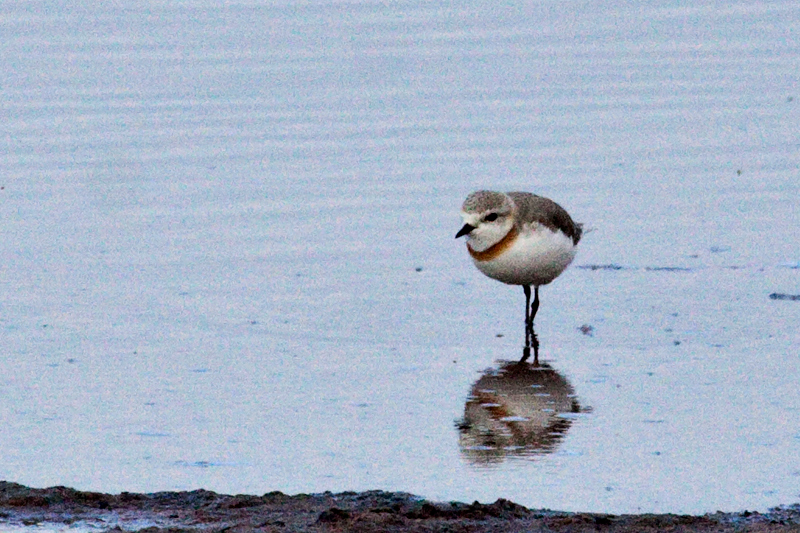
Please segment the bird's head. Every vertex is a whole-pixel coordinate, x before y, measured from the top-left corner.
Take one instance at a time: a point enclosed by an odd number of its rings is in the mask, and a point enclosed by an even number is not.
[[[515,205],[509,196],[500,192],[488,191],[477,191],[470,194],[463,204],[461,214],[464,224],[457,234],[456,238],[466,235],[470,246],[474,251],[482,252],[503,239],[514,226]]]

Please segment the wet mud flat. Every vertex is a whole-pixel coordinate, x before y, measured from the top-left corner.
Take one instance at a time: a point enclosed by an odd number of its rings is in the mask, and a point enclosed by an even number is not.
[[[486,531],[499,532],[544,531],[555,532],[610,531],[800,531],[800,505],[785,506],[765,512],[716,513],[699,516],[685,516],[668,514],[614,515],[533,510],[503,499],[490,504],[428,501],[410,494],[378,491],[288,495],[275,491],[262,495],[224,495],[204,490],[142,494],[124,492],[118,495],[79,491],[64,487],[33,489],[16,483],[0,482],[0,529],[63,530],[69,531],[192,532],[308,531],[411,532],[445,531],[472,532]]]

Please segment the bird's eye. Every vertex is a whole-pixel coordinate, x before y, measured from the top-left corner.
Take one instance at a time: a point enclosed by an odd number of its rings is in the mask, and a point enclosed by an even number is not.
[[[491,213],[484,217],[484,221],[489,222],[495,221],[498,217],[498,214],[496,213]]]

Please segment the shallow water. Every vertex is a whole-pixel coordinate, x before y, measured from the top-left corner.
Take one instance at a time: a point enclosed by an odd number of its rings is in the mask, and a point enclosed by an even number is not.
[[[107,492],[195,489],[248,493],[380,489],[409,491],[432,499],[492,501],[501,496],[527,506],[599,512],[755,510],[800,499],[799,302],[769,294],[800,295],[798,140],[800,51],[794,33],[800,10],[794,3],[665,4],[429,3],[322,2],[225,5],[200,1],[74,8],[65,3],[6,2],[2,10],[2,65],[0,143],[1,288],[0,417],[0,478],[33,486],[63,485]],[[476,188],[528,190],[553,198],[589,227],[574,265],[542,293],[536,329],[559,390],[553,408],[535,403],[544,396],[511,394],[502,416],[490,417],[500,399],[474,405],[479,382],[522,354],[523,291],[485,279],[472,265],[456,234],[462,198]],[[468,413],[494,428],[494,442],[472,441],[464,428]],[[550,432],[518,429],[537,412]]]

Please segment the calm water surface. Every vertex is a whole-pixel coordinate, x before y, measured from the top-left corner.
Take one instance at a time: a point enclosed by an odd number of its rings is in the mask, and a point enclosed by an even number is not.
[[[199,1],[76,5],[66,2],[5,2],[0,10],[0,112],[0,213],[4,238],[0,240],[0,478],[35,486],[62,485],[109,492],[206,489],[230,493],[402,490],[441,500],[510,499],[528,506],[600,512],[753,510],[800,500],[800,302],[769,294],[800,295],[800,109],[800,48],[796,37],[800,8],[791,1],[710,3],[416,2],[214,2]],[[522,355],[523,291],[488,280],[475,270],[456,234],[462,198],[476,188],[527,190],[553,198],[589,227],[574,265],[542,293],[537,325],[545,368],[509,365]]]

